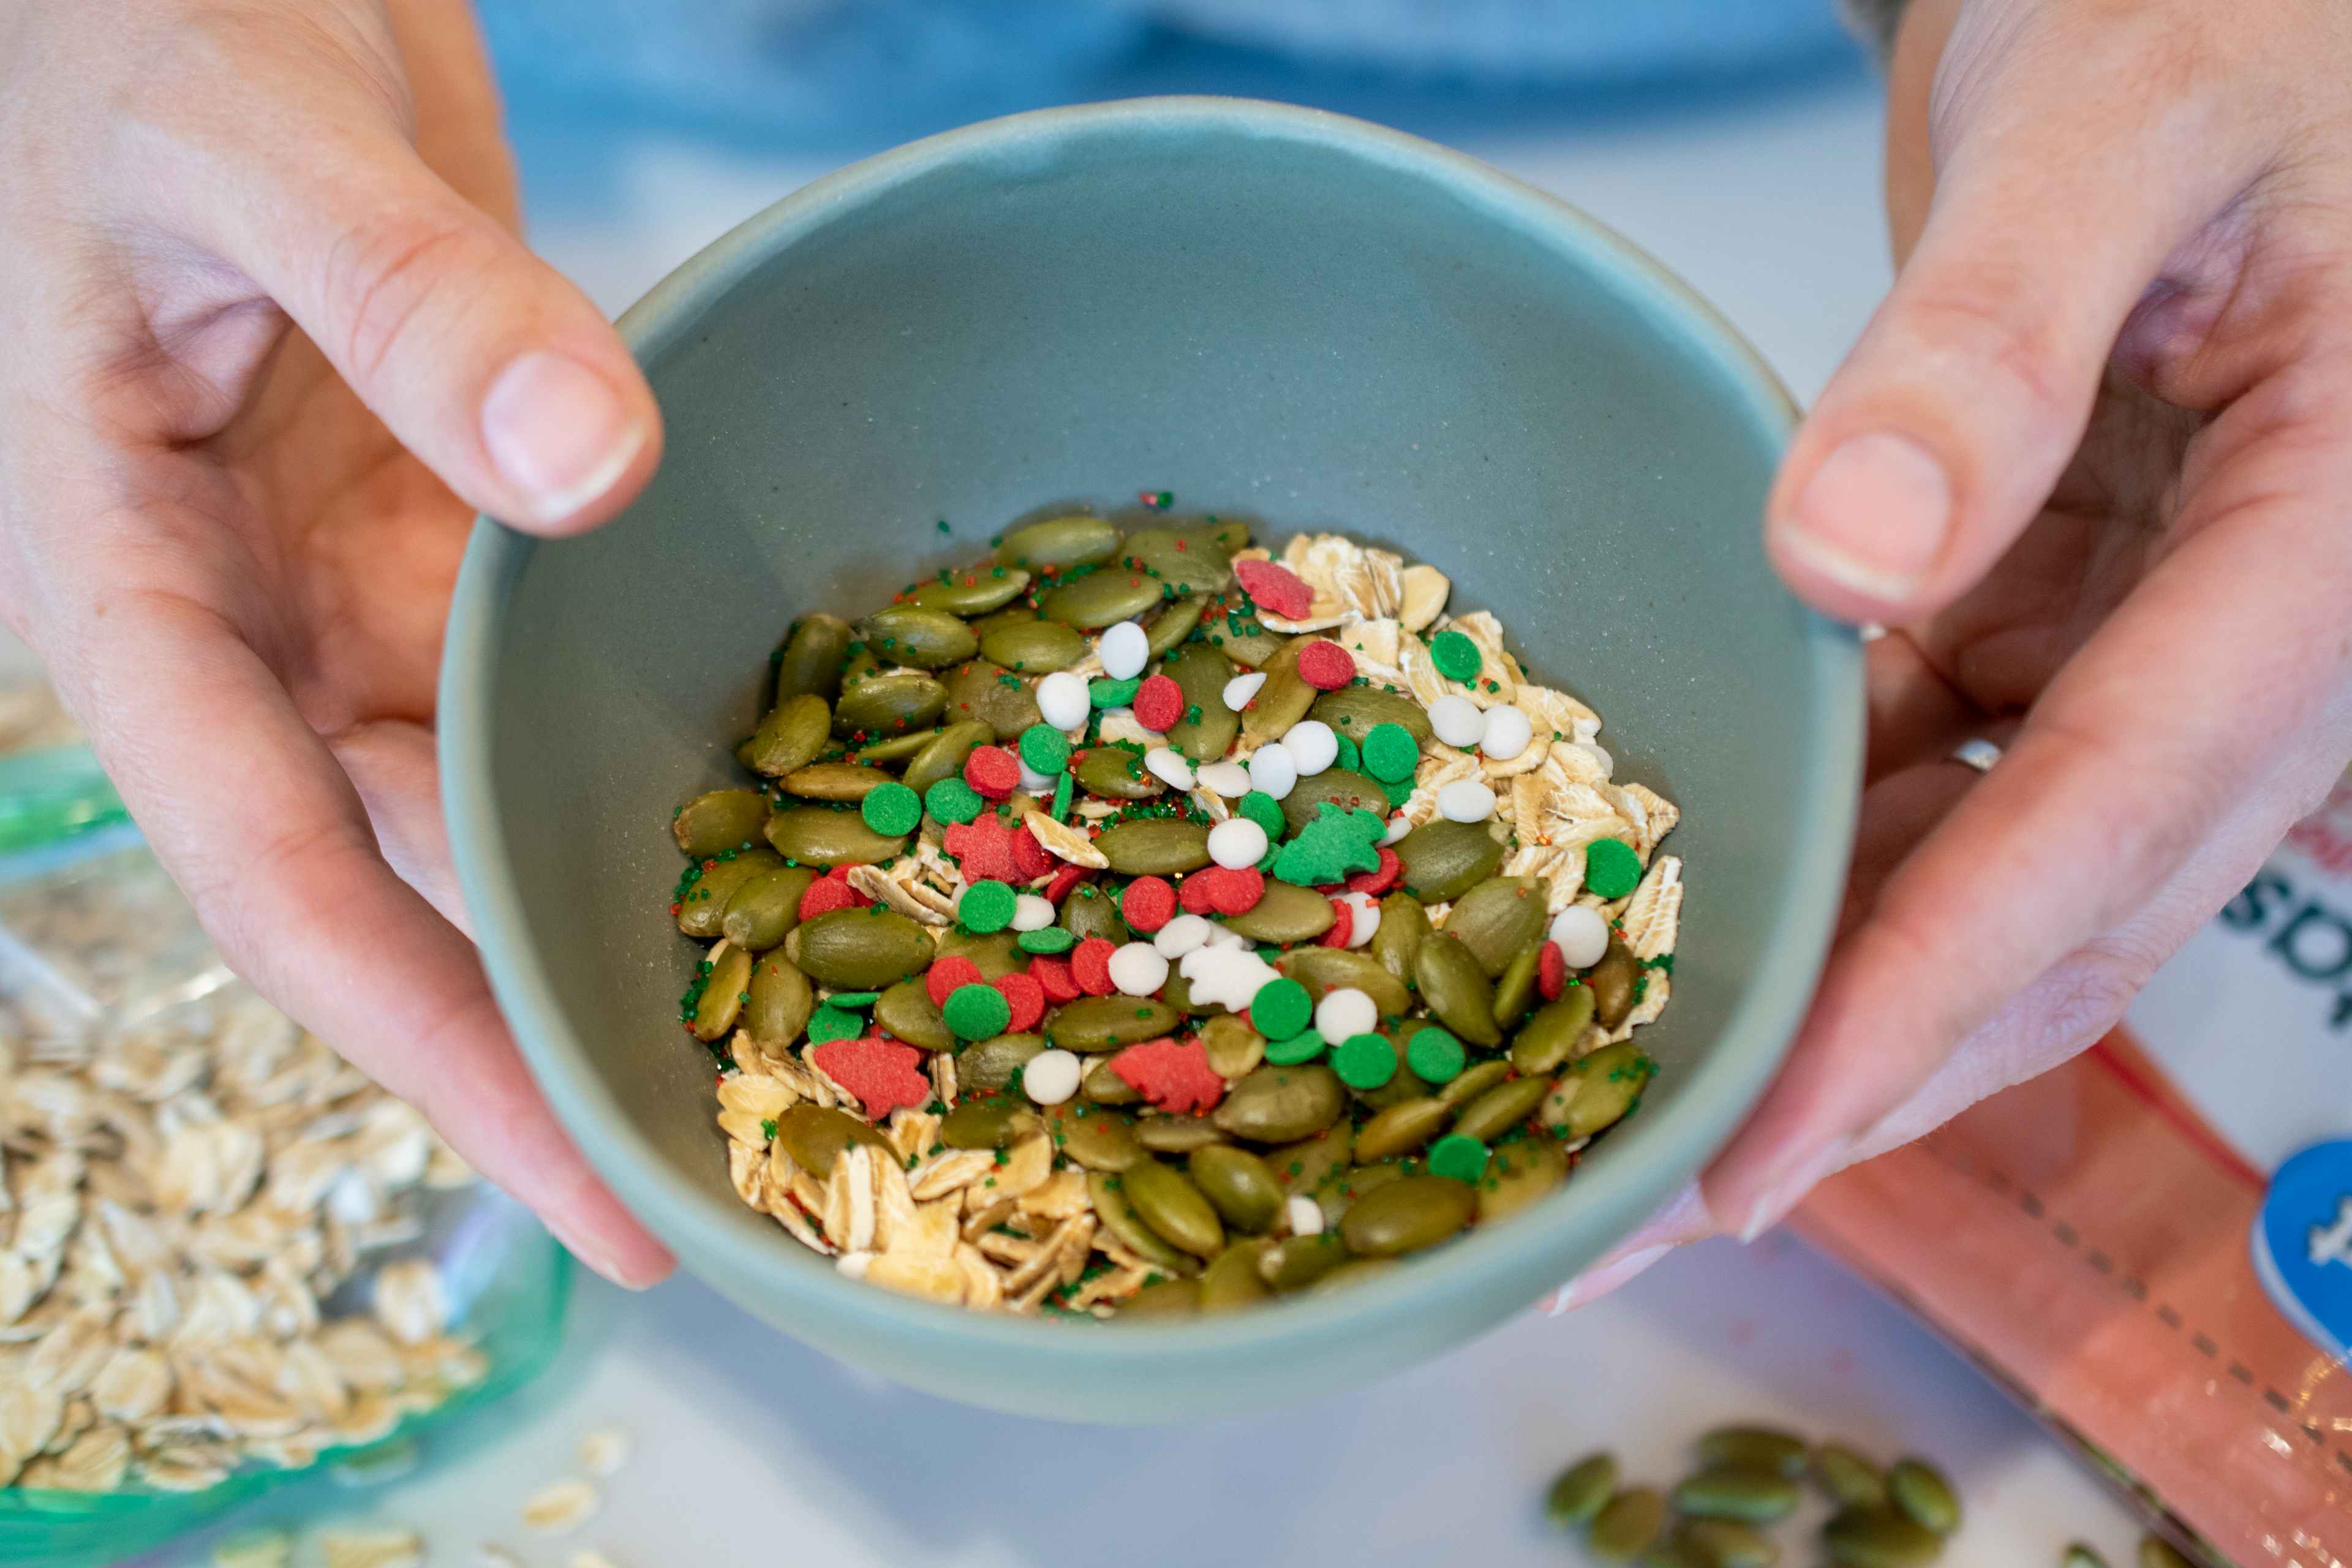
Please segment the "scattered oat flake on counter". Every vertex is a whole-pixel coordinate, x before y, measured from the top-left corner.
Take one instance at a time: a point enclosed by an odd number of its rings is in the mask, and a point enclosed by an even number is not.
[[[476,1568],[523,1568],[523,1559],[518,1553],[500,1544],[486,1542],[476,1546],[473,1561]]]
[[[568,1560],[568,1568],[618,1568],[614,1562],[600,1551],[593,1549],[584,1549],[572,1553]]]
[[[520,1511],[521,1521],[527,1528],[543,1534],[561,1534],[578,1527],[597,1512],[601,1502],[595,1489],[586,1480],[568,1479],[542,1489],[525,1501]]]
[[[215,1544],[208,1556],[213,1568],[286,1568],[291,1560],[294,1543],[291,1534],[276,1529],[241,1531]]]
[[[397,1528],[353,1529],[330,1529],[321,1531],[319,1539],[325,1568],[421,1568],[425,1560],[424,1540],[415,1532]]]
[[[577,1457],[581,1467],[592,1476],[608,1477],[618,1471],[629,1459],[633,1451],[633,1444],[628,1434],[620,1427],[604,1427],[587,1433],[580,1441]]]

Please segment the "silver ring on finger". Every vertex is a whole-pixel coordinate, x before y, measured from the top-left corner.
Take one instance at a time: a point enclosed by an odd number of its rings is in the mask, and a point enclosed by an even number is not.
[[[1948,758],[1981,773],[1990,773],[2003,756],[2003,748],[1990,740],[1979,737],[1965,741],[1954,748]]]

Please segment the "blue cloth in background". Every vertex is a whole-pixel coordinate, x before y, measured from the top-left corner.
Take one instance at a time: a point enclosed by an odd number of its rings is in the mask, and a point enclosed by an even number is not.
[[[1234,91],[1358,109],[1366,91],[1406,89],[1422,102],[1499,105],[1543,91],[1659,91],[1702,81],[1788,76],[1853,59],[1831,0],[478,0],[493,55],[509,93],[556,112],[645,115],[761,138],[856,140],[913,133],[1025,107],[1150,91]]]

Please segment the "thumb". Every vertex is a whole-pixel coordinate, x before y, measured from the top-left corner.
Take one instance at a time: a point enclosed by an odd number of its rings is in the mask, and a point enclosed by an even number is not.
[[[249,278],[284,310],[392,433],[468,504],[521,528],[568,532],[609,519],[648,479],[659,457],[661,422],[650,391],[619,335],[581,291],[429,169],[393,123],[314,125],[298,151],[272,148],[199,206],[206,246]]]
[[[1936,90],[1945,152],[1926,226],[1894,287],[1809,416],[1786,458],[1768,506],[1767,545],[1784,579],[1816,607],[1850,620],[1901,621],[1942,608],[1986,573],[2043,506],[2082,439],[2109,356],[2132,310],[2173,256],[2246,182],[2253,154],[2240,128],[2186,114],[2147,87],[2146,42],[2132,28],[2079,26],[2080,37],[2059,37],[2054,21],[1987,39],[1958,36],[1947,47]]]

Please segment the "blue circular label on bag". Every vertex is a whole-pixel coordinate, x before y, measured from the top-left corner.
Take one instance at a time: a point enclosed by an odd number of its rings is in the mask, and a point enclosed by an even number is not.
[[[2254,1268],[2277,1307],[2309,1340],[2341,1361],[2352,1356],[2352,1140],[2315,1144],[2293,1155],[2275,1171],[2252,1237]]]

